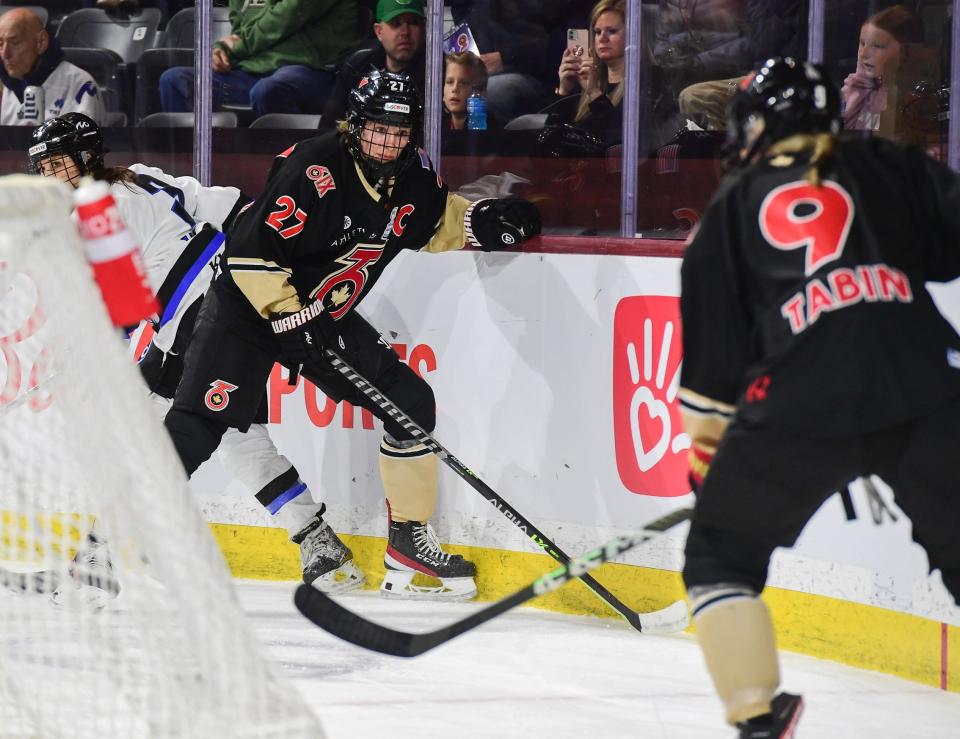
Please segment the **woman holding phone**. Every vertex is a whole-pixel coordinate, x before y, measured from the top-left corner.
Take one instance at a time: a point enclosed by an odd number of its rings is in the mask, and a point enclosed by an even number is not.
[[[608,146],[619,143],[621,135],[621,108],[624,90],[625,50],[625,0],[601,0],[591,10],[587,49],[570,41],[563,54],[558,72],[559,82],[556,92],[557,96],[568,97],[580,92],[579,99],[570,121],[601,137]]]

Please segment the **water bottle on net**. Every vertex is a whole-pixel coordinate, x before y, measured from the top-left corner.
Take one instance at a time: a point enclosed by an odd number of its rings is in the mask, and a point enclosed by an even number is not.
[[[467,128],[471,130],[487,130],[487,100],[479,90],[474,90],[467,101]]]
[[[106,182],[83,178],[74,198],[78,227],[85,246],[87,257],[114,326],[125,327],[135,326],[142,320],[150,317],[159,311],[159,305],[149,285],[146,270],[141,258],[140,249],[131,231],[126,228],[113,197]]]

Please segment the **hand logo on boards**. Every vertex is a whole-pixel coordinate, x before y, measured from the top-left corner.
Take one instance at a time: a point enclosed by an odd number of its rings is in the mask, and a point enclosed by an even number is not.
[[[40,303],[39,288],[26,273],[17,271],[4,262],[0,261],[0,302],[6,303],[1,311],[10,322],[6,323],[0,322],[0,414],[24,403],[34,412],[42,411],[52,403],[52,397],[44,388],[49,377],[47,352],[38,334],[47,320]]]
[[[615,450],[619,476],[625,487],[633,493],[661,497],[681,496],[689,492],[687,452],[691,440],[683,431],[677,394],[682,357],[679,314],[679,298],[672,296],[634,296],[622,299],[617,307],[614,320],[613,403]]]

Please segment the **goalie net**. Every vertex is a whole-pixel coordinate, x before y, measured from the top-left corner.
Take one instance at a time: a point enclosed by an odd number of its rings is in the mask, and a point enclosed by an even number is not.
[[[173,448],[151,409],[142,381],[116,329],[111,326],[70,217],[71,194],[66,187],[43,177],[0,177],[0,566],[0,738],[90,738],[322,737],[321,727],[295,690],[268,663],[239,606],[227,568],[192,496]],[[110,569],[73,562],[94,523],[97,537],[109,543]]]

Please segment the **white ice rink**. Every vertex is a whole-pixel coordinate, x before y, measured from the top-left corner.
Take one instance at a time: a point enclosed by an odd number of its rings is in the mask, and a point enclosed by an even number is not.
[[[239,582],[241,600],[263,642],[323,721],[329,739],[502,739],[542,737],[553,739],[703,739],[736,736],[722,721],[720,706],[710,687],[695,640],[688,635],[641,636],[620,621],[560,615],[533,609],[517,609],[417,658],[401,659],[369,652],[334,638],[301,617],[292,604],[293,583]],[[782,655],[785,689],[803,693],[808,704],[797,735],[803,739],[960,739],[960,696],[892,677],[795,654]],[[343,605],[374,620],[406,631],[428,631],[460,618],[484,604],[437,604],[386,600],[373,593],[343,596]]]

